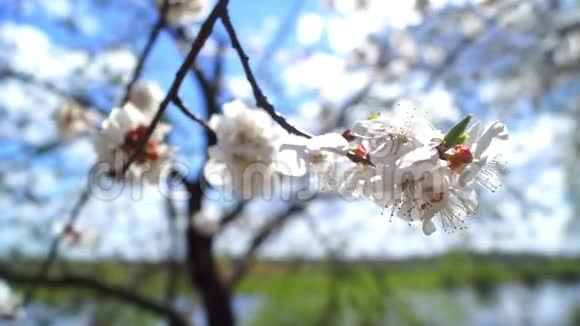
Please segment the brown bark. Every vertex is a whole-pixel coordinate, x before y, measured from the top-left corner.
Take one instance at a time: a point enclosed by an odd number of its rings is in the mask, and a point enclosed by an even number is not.
[[[187,256],[189,275],[191,281],[198,291],[200,295],[205,308],[207,321],[210,326],[227,326],[235,324],[235,319],[232,308],[232,297],[229,290],[221,278],[212,249],[213,241],[213,237],[200,232],[194,227],[192,223],[188,223],[186,238],[187,244]],[[199,181],[189,185],[188,190],[191,195],[189,202],[189,210],[190,216],[201,209],[202,193],[201,184]]]

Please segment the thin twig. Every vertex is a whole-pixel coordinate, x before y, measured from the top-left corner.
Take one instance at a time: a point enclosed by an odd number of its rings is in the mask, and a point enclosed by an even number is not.
[[[256,101],[256,105],[266,111],[271,117],[275,121],[284,129],[290,133],[307,138],[311,138],[312,136],[306,132],[299,129],[288,122],[285,117],[275,110],[272,104],[269,103],[258,84],[249,64],[249,58],[244,51],[238,38],[229,16],[227,8],[222,13],[220,18],[228,34],[233,47],[236,51],[240,59],[247,79],[250,84]]]
[[[208,79],[197,65],[191,65],[191,71],[200,87],[204,98],[205,106],[206,118],[210,118],[214,114],[219,112],[219,106],[217,100],[219,92],[219,82],[221,75],[221,68],[216,68],[216,73],[213,81]],[[186,45],[190,43],[187,38],[184,28],[177,28],[175,29],[170,29],[171,34],[179,49],[187,53]],[[206,128],[205,133],[208,145],[214,145],[216,140],[215,133],[211,130]],[[219,51],[216,60],[216,66],[221,66],[222,56]]]
[[[184,61],[178,70],[175,78],[166,96],[160,105],[144,136],[140,138],[135,150],[122,168],[121,174],[124,174],[130,166],[142,152],[149,139],[160,121],[169,103],[178,96],[179,89],[189,69],[194,63],[205,42],[209,37],[217,20],[223,11],[227,9],[228,0],[220,0],[215,6],[207,18],[201,26],[199,33],[193,43],[191,48]]]
[[[63,229],[53,240],[48,253],[46,257],[43,261],[37,275],[37,279],[41,280],[45,279],[49,273],[52,266],[58,255],[58,250],[66,232],[72,228],[79,216],[82,209],[86,204],[90,197],[90,185],[87,184],[74,206]],[[23,298],[23,304],[24,306],[28,305],[35,295],[37,289],[36,284],[33,284],[25,294]]]
[[[142,53],[139,57],[137,64],[134,69],[132,73],[132,77],[130,81],[126,86],[123,98],[121,102],[121,106],[128,102],[130,95],[131,89],[136,82],[139,78],[144,67],[146,61],[161,31],[166,25],[166,14],[169,8],[169,0],[164,0],[161,8],[159,16],[157,21],[151,30]]]
[[[59,87],[50,81],[46,80],[41,80],[27,73],[14,70],[5,67],[0,70],[0,80],[7,78],[12,78],[24,83],[26,83],[42,89],[60,97],[65,98],[74,102],[82,108],[89,107],[95,108],[98,112],[106,112],[107,110],[105,107],[97,105],[86,96],[73,94]]]
[[[180,97],[175,97],[172,101],[187,117],[201,125],[205,130],[206,134],[208,137],[208,145],[214,145],[217,141],[217,137],[214,131],[204,120],[199,118],[188,109],[183,102]]]

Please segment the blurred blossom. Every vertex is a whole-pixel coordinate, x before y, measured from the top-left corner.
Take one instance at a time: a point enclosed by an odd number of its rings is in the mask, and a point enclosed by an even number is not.
[[[397,52],[400,57],[404,59],[408,62],[414,62],[418,55],[418,51],[416,43],[412,35],[408,32],[404,31],[401,31],[396,33],[396,34],[392,36],[392,48]]]
[[[444,61],[445,57],[445,52],[443,48],[439,46],[433,45],[426,45],[428,46],[423,46],[421,50],[421,55],[423,56],[423,60],[429,65],[435,66],[440,64]]]
[[[554,60],[556,64],[564,65],[567,64],[573,64],[579,60],[580,60],[580,31],[574,31],[565,36],[561,42],[556,46],[554,56]]]
[[[152,119],[156,113],[159,108],[160,104],[166,94],[156,81],[137,81],[132,87],[129,92],[129,100],[132,104],[143,112],[148,118]]]
[[[467,14],[461,16],[459,23],[462,31],[465,36],[469,38],[474,38],[480,35],[484,31],[485,25],[484,19],[474,14]]]
[[[239,100],[223,104],[223,115],[212,114],[208,124],[216,132],[218,143],[208,149],[209,159],[204,168],[204,174],[209,183],[217,187],[230,191],[244,199],[249,199],[265,192],[273,190],[275,179],[279,169],[287,168],[285,162],[281,162],[277,159],[279,139],[285,133],[263,110],[249,107]]]
[[[376,66],[382,64],[381,51],[380,45],[375,42],[371,40],[367,39],[366,41],[352,51],[350,60],[354,66],[358,67],[363,66],[367,66],[371,67]]]
[[[65,240],[66,243],[72,246],[76,246],[85,247],[92,246],[98,241],[98,237],[97,233],[92,231],[86,227],[74,225],[69,225],[63,220],[59,220],[54,223],[52,228],[54,236],[61,237]]]
[[[409,72],[410,68],[408,61],[401,59],[396,59],[390,61],[386,71],[388,76],[392,78],[397,78],[401,77],[405,75]]]
[[[142,138],[146,134],[151,118],[147,117],[131,103],[127,103],[121,108],[114,108],[108,117],[103,122],[94,143],[98,158],[98,163],[104,165],[98,166],[114,174],[120,173],[122,168],[133,154]],[[170,129],[169,125],[159,124],[145,145],[142,152],[138,155],[127,171],[127,175],[123,176],[127,180],[140,182],[143,180],[156,183],[170,165],[172,150],[163,140]]]
[[[129,80],[131,71],[137,62],[137,59],[134,53],[127,49],[123,48],[116,48],[101,52],[85,67],[83,72],[86,76],[88,78],[95,81],[111,81],[114,83],[127,83]]]
[[[503,26],[511,28],[522,29],[527,29],[533,27],[536,22],[535,21],[534,2],[522,2],[517,4],[515,9],[510,10],[506,15],[503,16],[499,23]]]
[[[66,138],[72,138],[89,132],[93,130],[101,118],[98,114],[90,109],[82,107],[74,102],[69,101],[64,103],[61,107],[56,110],[55,114],[55,118],[60,136]]]
[[[169,7],[166,15],[166,19],[170,24],[181,25],[192,23],[201,20],[209,12],[210,8],[209,9],[210,4],[208,0],[156,0],[158,8],[162,8],[165,1],[169,2]]]

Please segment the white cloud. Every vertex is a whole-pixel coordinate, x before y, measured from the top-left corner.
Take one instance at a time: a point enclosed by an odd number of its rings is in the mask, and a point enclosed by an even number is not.
[[[323,17],[317,14],[311,13],[305,13],[299,17],[297,24],[297,38],[299,43],[303,45],[311,45],[319,41],[321,37],[324,30],[325,24]]]

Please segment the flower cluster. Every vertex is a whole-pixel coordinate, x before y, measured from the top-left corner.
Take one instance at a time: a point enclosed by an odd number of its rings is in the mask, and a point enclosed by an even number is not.
[[[205,175],[210,183],[217,186],[230,186],[239,194],[245,194],[244,198],[250,198],[261,192],[266,185],[255,181],[255,174],[260,173],[261,181],[273,179],[267,177],[279,174],[294,176],[309,175],[317,180],[317,191],[331,191],[357,198],[366,198],[383,207],[391,209],[391,214],[410,222],[420,222],[424,233],[428,235],[436,230],[433,218],[439,215],[441,225],[448,230],[463,228],[463,222],[466,217],[476,212],[478,201],[475,189],[476,183],[493,192],[500,184],[495,162],[500,142],[507,139],[508,133],[504,125],[496,121],[481,133],[477,123],[470,126],[471,114],[444,133],[439,131],[425,118],[415,113],[414,109],[399,105],[394,109],[392,114],[376,115],[357,122],[342,134],[330,133],[308,138],[281,135],[265,113],[245,107],[241,102],[234,102],[224,105],[224,116],[213,116],[209,125],[217,131],[218,142],[209,152],[210,159],[205,169]]]
[[[157,85],[147,82],[141,82],[134,85],[129,94],[129,101],[120,108],[114,108],[106,119],[101,123],[101,127],[94,143],[95,148],[98,158],[98,163],[103,164],[105,169],[112,175],[119,177],[120,173],[135,151],[139,149],[140,141],[146,136],[148,128],[161,99],[163,93]],[[126,174],[122,176],[124,180],[135,182],[147,181],[151,183],[156,183],[164,170],[169,166],[173,152],[169,145],[164,141],[171,128],[166,124],[160,123],[128,169]]]
[[[499,176],[494,158],[498,155],[499,142],[507,139],[508,133],[506,127],[497,121],[492,124],[481,133],[477,123],[468,128],[471,118],[471,114],[444,134],[435,129],[425,118],[415,114],[413,110],[397,107],[394,114],[387,117],[376,115],[366,120],[359,121],[343,135],[349,140],[351,150],[355,155],[368,157],[372,164],[354,163],[342,174],[342,179],[337,190],[368,198],[383,207],[391,207],[392,215],[411,222],[421,222],[424,233],[428,235],[436,230],[432,217],[439,215],[443,228],[450,230],[463,228],[464,218],[475,213],[478,203],[475,185],[479,184],[488,190],[495,191],[499,186]]]

